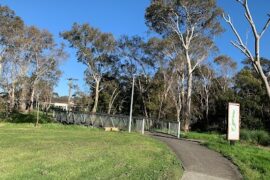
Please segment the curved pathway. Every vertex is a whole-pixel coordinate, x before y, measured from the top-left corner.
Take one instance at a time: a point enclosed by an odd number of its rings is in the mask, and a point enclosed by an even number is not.
[[[242,179],[242,177],[238,170],[236,166],[232,164],[229,160],[225,158],[220,154],[200,145],[199,143],[186,140],[180,140],[172,136],[160,133],[150,133],[150,135],[164,142],[175,152],[177,156],[182,162],[184,169],[184,174],[182,180],[220,180],[224,179],[231,180],[237,180]]]

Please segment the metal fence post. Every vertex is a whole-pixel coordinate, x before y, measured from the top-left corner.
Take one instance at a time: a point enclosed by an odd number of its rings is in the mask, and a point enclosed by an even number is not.
[[[144,134],[144,129],[145,123],[145,119],[143,117],[142,124],[142,134]]]
[[[178,127],[177,136],[179,140],[180,137],[180,121],[178,121]]]
[[[170,123],[169,121],[168,128],[168,134],[170,134]]]

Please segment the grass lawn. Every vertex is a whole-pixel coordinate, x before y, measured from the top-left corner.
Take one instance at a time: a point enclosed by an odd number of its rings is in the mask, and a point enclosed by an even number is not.
[[[182,174],[180,163],[175,156],[166,145],[156,140],[149,137],[134,133],[129,134],[125,132],[106,132],[99,129],[74,126],[67,126],[56,124],[43,124],[36,128],[32,124],[26,123],[20,123],[16,124],[10,123],[0,123],[0,179],[179,179]]]
[[[186,138],[193,139],[198,139],[206,141],[204,144],[211,149],[219,152],[229,159],[231,159],[239,168],[241,172],[245,179],[253,180],[257,179],[264,180],[262,179],[269,180],[270,178],[270,148],[264,147],[255,146],[248,143],[242,142],[238,142],[234,145],[231,146],[226,139],[224,135],[212,134],[202,133],[191,132],[182,135]]]

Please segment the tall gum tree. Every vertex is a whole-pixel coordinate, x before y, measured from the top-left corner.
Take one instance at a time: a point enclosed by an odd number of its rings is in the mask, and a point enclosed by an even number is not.
[[[8,92],[9,106],[8,110],[11,111],[14,109],[15,103],[15,92],[19,85],[21,74],[22,76],[22,70],[26,63],[25,62],[23,57],[23,53],[26,46],[24,39],[24,23],[20,17],[16,16],[15,12],[10,9],[6,6],[0,6],[0,65],[0,84],[4,91]]]
[[[28,34],[31,44],[30,42],[28,50],[29,54],[28,54],[30,61],[30,68],[29,66],[28,72],[30,80],[30,97],[29,110],[33,110],[33,105],[35,94],[37,84],[43,79],[52,75],[58,72],[58,66],[61,61],[66,58],[66,55],[64,51],[64,46],[62,45],[61,44],[59,48],[57,45],[54,41],[52,34],[46,30],[41,30],[35,27],[29,27],[28,30]]]
[[[125,75],[128,76],[129,82],[131,82],[132,77],[136,75],[135,81],[135,85],[138,90],[140,94],[141,102],[144,116],[149,117],[150,115],[148,111],[147,104],[148,104],[150,100],[149,96],[150,80],[150,76],[151,72],[149,70],[154,66],[151,58],[147,57],[147,53],[146,52],[148,48],[147,44],[142,37],[138,36],[134,36],[130,37],[126,36],[123,36],[119,39],[118,44],[118,48],[122,63],[121,66],[124,71]]]
[[[196,0],[191,1],[189,0],[153,0],[148,8],[147,8],[145,16],[147,26],[151,29],[165,36],[175,34],[180,42],[186,62],[185,61],[188,72],[187,77],[187,84],[186,103],[185,112],[186,112],[184,124],[184,130],[187,131],[189,130],[190,121],[191,117],[191,104],[193,76],[193,72],[202,61],[207,58],[213,46],[212,38],[216,35],[221,33],[222,29],[220,25],[219,18],[222,13],[222,10],[216,6],[216,0],[204,0],[206,1]]]
[[[229,15],[226,16],[224,13],[223,16],[224,20],[228,23],[231,28],[237,39],[236,41],[231,41],[232,45],[239,49],[251,62],[253,66],[253,67],[262,80],[266,89],[267,94],[270,99],[270,89],[269,78],[266,74],[270,72],[264,72],[264,71],[261,64],[260,49],[260,45],[261,39],[268,28],[270,24],[270,16],[268,13],[268,18],[262,30],[260,32],[258,29],[253,19],[253,17],[249,9],[248,0],[236,0],[243,8],[245,17],[252,31],[254,39],[254,52],[251,51],[247,44],[244,43],[241,36],[235,27]]]
[[[155,37],[148,40],[147,44],[147,48],[145,52],[149,55],[148,56],[156,62],[156,67],[158,70],[154,78],[155,79],[155,83],[160,84],[157,101],[159,102],[158,107],[157,120],[158,122],[161,118],[163,113],[162,112],[164,108],[164,104],[168,98],[169,92],[173,83],[174,76],[172,76],[170,71],[169,70],[169,63],[175,59],[175,53],[173,43],[170,38],[162,39],[160,39]]]
[[[151,58],[155,60],[159,72],[158,72],[161,76],[162,81],[158,98],[159,103],[157,120],[160,120],[164,104],[170,95],[176,111],[176,117],[177,121],[180,121],[180,115],[182,110],[183,104],[185,98],[184,96],[185,94],[184,89],[185,79],[186,67],[185,69],[183,58],[179,44],[179,43],[173,35],[164,39],[153,38],[149,40],[148,45],[148,49],[147,53],[149,53]]]
[[[88,24],[84,24],[80,25],[76,23],[72,26],[71,31],[65,31],[60,34],[63,38],[69,42],[71,47],[75,48],[77,51],[77,55],[78,61],[88,66],[85,72],[86,78],[85,76],[86,81],[95,92],[94,105],[91,112],[95,113],[97,112],[99,95],[100,91],[102,90],[101,85],[101,81],[104,74],[110,70],[110,65],[114,63],[116,59],[113,53],[115,49],[116,43],[114,38],[111,33],[104,33],[97,29],[92,27]]]
[[[4,59],[3,58],[6,51],[11,47],[15,46],[15,42],[17,38],[20,34],[19,30],[20,31],[23,29],[24,25],[24,24],[20,17],[16,16],[15,12],[6,6],[2,6],[0,5],[0,48],[0,77],[2,72],[2,67]]]

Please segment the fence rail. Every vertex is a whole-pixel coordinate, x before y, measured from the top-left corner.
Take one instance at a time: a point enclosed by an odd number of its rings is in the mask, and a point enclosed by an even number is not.
[[[129,116],[118,115],[98,114],[91,114],[75,112],[55,111],[54,110],[53,115],[56,121],[57,121],[64,124],[73,124],[82,125],[100,128],[109,127],[116,127],[120,129],[121,130],[128,130],[129,118]],[[171,121],[156,121],[153,119],[141,117],[133,117],[132,119],[131,126],[131,130],[134,131],[140,132],[144,135],[144,131],[151,131],[160,132],[168,134],[179,137],[180,135],[180,123]]]

